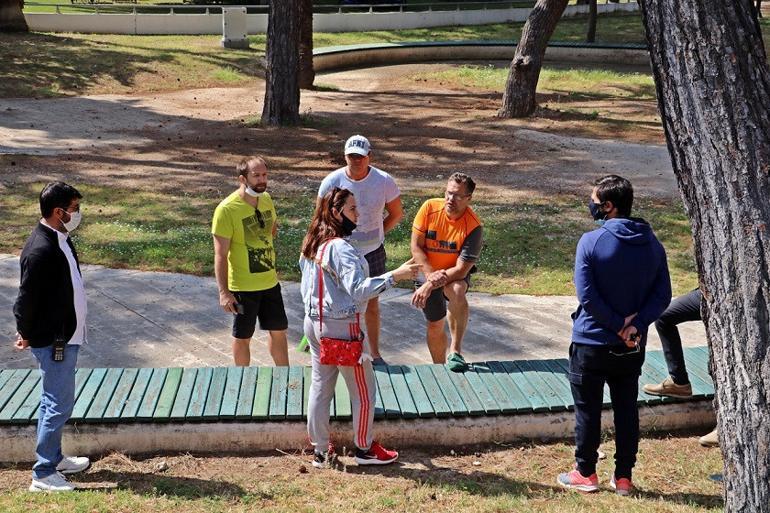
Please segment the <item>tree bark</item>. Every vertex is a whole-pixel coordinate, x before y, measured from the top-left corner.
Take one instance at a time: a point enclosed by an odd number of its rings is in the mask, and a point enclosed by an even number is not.
[[[704,298],[704,317],[711,356],[720,444],[724,461],[725,512],[770,513],[770,318],[770,117],[770,70],[752,0],[684,2],[680,0],[640,0],[658,96],[658,104],[673,165],[684,204],[691,221],[700,285]]]
[[[587,31],[586,38],[586,42],[591,43],[595,42],[595,41],[598,13],[597,0],[589,0],[589,14]]]
[[[311,89],[313,86],[315,75],[313,64],[313,12],[312,10],[313,0],[300,0],[300,24],[299,61],[299,87],[303,89]]]
[[[27,32],[29,29],[22,11],[24,6],[24,0],[0,0],[0,32]]]
[[[261,121],[267,125],[292,125],[299,123],[299,110],[300,96],[298,79],[299,69],[299,0],[275,0],[270,2],[267,39],[266,78],[265,98]]]
[[[526,117],[534,112],[536,105],[536,89],[543,60],[548,42],[569,0],[537,0],[526,22],[511,65],[503,97],[503,104],[498,113],[498,117]]]

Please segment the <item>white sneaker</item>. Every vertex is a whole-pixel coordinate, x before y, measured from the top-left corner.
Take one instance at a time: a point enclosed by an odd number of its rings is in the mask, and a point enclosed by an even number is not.
[[[65,456],[57,466],[56,470],[63,474],[74,474],[86,470],[90,465],[91,463],[88,457]]]
[[[33,478],[29,490],[31,492],[37,492],[41,491],[56,492],[73,491],[75,488],[63,475],[56,471],[55,473],[40,479]]]

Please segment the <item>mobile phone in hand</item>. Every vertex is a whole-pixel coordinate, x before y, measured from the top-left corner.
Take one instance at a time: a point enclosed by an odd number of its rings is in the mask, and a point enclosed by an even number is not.
[[[244,315],[245,313],[244,305],[239,303],[234,303],[234,306],[237,314]]]

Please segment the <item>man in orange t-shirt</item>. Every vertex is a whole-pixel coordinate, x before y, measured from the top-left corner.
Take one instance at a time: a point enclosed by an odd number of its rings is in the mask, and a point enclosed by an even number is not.
[[[476,185],[467,174],[455,173],[449,177],[444,197],[427,200],[421,207],[413,223],[411,241],[411,252],[415,262],[421,264],[426,280],[415,292],[412,299],[412,304],[422,309],[427,321],[427,344],[434,363],[447,363],[451,371],[464,372],[469,368],[461,353],[462,340],[467,326],[469,311],[466,295],[469,285],[470,273],[474,272],[482,246],[482,224],[469,205]],[[451,344],[448,343],[444,327],[444,318],[448,318]]]

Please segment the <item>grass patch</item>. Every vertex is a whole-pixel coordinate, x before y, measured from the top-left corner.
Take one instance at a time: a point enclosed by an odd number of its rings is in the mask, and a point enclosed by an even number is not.
[[[128,191],[86,184],[78,186],[83,195],[84,223],[74,235],[83,262],[113,267],[213,275],[213,252],[210,231],[211,214],[221,198],[165,194],[138,190]],[[585,206],[585,198],[563,196],[510,203],[476,202],[473,206],[485,224],[485,242],[478,273],[474,275],[474,290],[495,293],[516,293],[542,295],[574,295],[572,279],[575,246],[581,234],[593,228]],[[667,250],[675,295],[681,294],[697,286],[689,224],[680,204],[642,200],[638,200],[635,214],[647,218]],[[279,235],[276,243],[277,267],[282,279],[299,280],[297,264],[299,249],[314,207],[313,194],[275,195],[280,225]],[[4,203],[15,216],[4,216],[0,221],[0,252],[18,252],[37,218],[37,195],[43,184],[8,185],[4,193]],[[386,245],[391,268],[408,258],[411,222],[425,196],[403,195],[406,220],[388,235]]]

